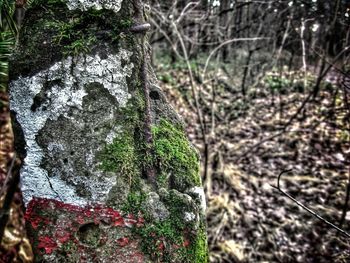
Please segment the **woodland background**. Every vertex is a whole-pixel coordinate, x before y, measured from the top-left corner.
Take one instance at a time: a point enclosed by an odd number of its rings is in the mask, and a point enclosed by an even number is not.
[[[350,84],[350,0],[323,1],[319,0],[240,0],[204,0],[200,1],[172,0],[152,0],[150,20],[153,28],[150,39],[153,49],[153,63],[162,87],[172,104],[183,117],[191,140],[200,151],[202,158],[202,173],[208,201],[207,216],[211,262],[350,262],[350,247],[349,238],[310,214],[276,189],[278,175],[285,170],[292,170],[282,175],[280,183],[281,189],[343,230],[349,231],[350,216],[348,209],[350,186],[350,106],[349,102]]]

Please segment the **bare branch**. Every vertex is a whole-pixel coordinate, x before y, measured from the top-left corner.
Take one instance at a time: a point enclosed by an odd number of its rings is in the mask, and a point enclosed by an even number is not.
[[[299,206],[315,217],[317,218],[329,226],[335,229],[342,234],[347,237],[350,238],[350,234],[344,230],[338,227],[332,223],[325,219],[321,216],[297,200],[292,196],[283,190],[281,189],[280,182],[282,175],[291,171],[293,170],[291,168],[290,170],[286,170],[281,172],[278,176],[277,182],[277,186],[274,186],[270,185],[275,189],[276,189],[282,194],[291,200]]]

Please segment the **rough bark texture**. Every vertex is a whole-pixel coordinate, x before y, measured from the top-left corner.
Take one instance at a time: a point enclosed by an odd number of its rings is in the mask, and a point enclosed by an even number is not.
[[[23,195],[27,207],[26,218],[37,262],[207,262],[207,252],[205,226],[205,200],[199,173],[199,156],[185,136],[181,121],[167,102],[158,87],[149,63],[149,47],[144,48],[144,33],[130,29],[147,20],[147,6],[139,6],[139,1],[105,0],[86,1],[82,0],[36,0],[27,11],[17,51],[11,64],[11,108],[13,115],[17,149],[24,161],[21,173]],[[145,142],[145,120],[151,120],[152,144]],[[147,179],[149,169],[155,170],[156,177],[153,183]],[[146,97],[143,89],[146,83],[150,89]],[[141,73],[144,68],[148,69],[148,74]],[[143,65],[145,52],[147,66]],[[141,20],[139,7],[143,15]],[[145,110],[148,104],[151,110]]]

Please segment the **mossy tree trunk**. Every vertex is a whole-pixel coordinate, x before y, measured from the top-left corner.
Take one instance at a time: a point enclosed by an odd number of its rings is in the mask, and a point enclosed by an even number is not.
[[[146,35],[148,6],[140,1],[104,0],[95,1],[73,0],[35,0],[27,11],[22,27],[18,48],[11,64],[11,107],[13,114],[17,148],[24,163],[21,169],[21,176],[24,199],[27,207],[26,218],[37,262],[208,262],[205,227],[205,200],[199,172],[199,158],[197,152],[188,141],[179,118],[167,102],[158,87],[149,62],[149,48]]]

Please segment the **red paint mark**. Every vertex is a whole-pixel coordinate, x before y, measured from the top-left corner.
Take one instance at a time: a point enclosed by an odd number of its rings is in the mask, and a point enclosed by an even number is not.
[[[116,226],[124,226],[125,224],[124,220],[121,216],[120,218],[117,218],[114,223],[113,225]]]
[[[123,237],[116,240],[116,241],[119,246],[123,247],[129,244],[129,239],[127,237]]]
[[[36,217],[31,218],[31,221],[30,221],[33,228],[36,229],[37,229],[39,225],[43,220],[39,217],[38,216]]]
[[[35,211],[44,210],[48,208],[52,210],[61,210],[75,214],[76,214],[76,217],[72,219],[74,223],[81,225],[87,222],[93,220],[94,224],[98,224],[102,221],[105,223],[110,224],[114,226],[125,226],[125,222],[124,219],[119,212],[111,208],[105,207],[101,205],[93,206],[81,207],[70,204],[66,204],[62,202],[55,200],[47,199],[35,198],[32,199],[27,208],[25,218],[29,222],[30,222],[33,228],[36,230],[41,222],[48,223],[48,219],[46,219],[36,214]],[[139,222],[143,223],[144,221],[142,218],[141,221],[135,219],[133,215],[128,215],[127,218],[128,226],[132,226]]]
[[[188,247],[190,245],[190,241],[186,239],[183,243],[183,247]]]
[[[57,249],[57,245],[56,243],[51,237],[47,236],[42,236],[38,238],[39,242],[38,247],[39,249],[43,248],[44,249],[46,254],[50,254],[55,250]]]
[[[64,249],[62,245],[68,242],[73,242],[76,248],[75,252],[65,251],[68,253],[78,253],[80,256],[80,262],[85,262],[84,257],[93,259],[95,256],[92,251],[87,250],[85,245],[81,244],[76,234],[82,225],[93,222],[99,224],[109,225],[110,228],[121,227],[143,227],[146,221],[140,213],[136,216],[130,214],[123,218],[120,212],[108,207],[100,205],[81,207],[51,199],[33,198],[28,205],[25,216],[26,221],[30,224],[33,229],[33,242],[39,244],[33,248],[35,253],[43,253],[40,248],[47,254],[52,254],[55,250]],[[125,262],[132,259],[130,262],[143,262],[144,258],[138,247],[137,242],[132,239],[125,237],[116,240],[107,235],[103,235],[100,243],[109,247],[109,244],[115,244],[114,253],[120,253],[120,250],[125,246],[136,252],[135,256],[130,254]]]
[[[158,251],[164,251],[165,247],[164,243],[162,240],[158,245]]]
[[[70,240],[71,238],[71,233],[70,233],[66,231],[58,231],[60,232],[56,233],[56,237],[58,241],[62,244],[63,244]]]

